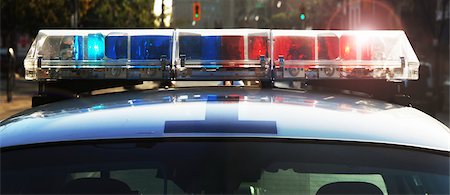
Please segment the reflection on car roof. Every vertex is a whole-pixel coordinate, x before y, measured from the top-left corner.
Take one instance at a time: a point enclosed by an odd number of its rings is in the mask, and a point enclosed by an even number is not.
[[[448,128],[431,117],[413,108],[400,106],[375,100],[352,96],[313,92],[276,89],[258,89],[230,87],[197,88],[118,93],[59,102],[31,109],[2,122],[0,127],[1,147],[51,142],[83,140],[137,138],[196,137],[245,137],[329,140],[393,144],[445,151],[450,151],[450,133]]]

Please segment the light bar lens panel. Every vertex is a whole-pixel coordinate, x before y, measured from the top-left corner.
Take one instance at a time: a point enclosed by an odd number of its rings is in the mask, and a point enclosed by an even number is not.
[[[418,74],[419,62],[404,32],[400,31],[338,31],[306,30],[272,30],[271,35],[273,43],[273,61],[275,76],[276,79],[344,79],[351,78],[401,80],[406,79],[418,79]]]
[[[97,34],[88,34],[87,43],[88,46],[87,47],[88,59],[93,60],[98,60],[103,59],[105,51],[105,40],[103,35],[99,33]]]
[[[169,29],[165,30],[119,30],[41,30],[38,35],[24,61],[24,65],[26,70],[26,79],[32,80],[83,79],[157,79],[168,75],[169,68],[172,62],[173,44],[174,30]]]
[[[189,30],[185,29],[180,29],[176,31],[178,49],[176,53],[177,57],[185,56],[187,60],[199,61],[217,61],[213,64],[226,65],[228,62],[236,64],[237,62],[246,64],[244,61],[253,60],[259,60],[261,56],[268,58],[270,53],[269,48],[269,41],[270,30],[251,29],[193,29]],[[196,65],[204,65],[208,62],[203,62]]]
[[[269,44],[270,30],[250,29],[177,29],[176,34],[177,46],[175,52],[176,57],[175,64],[175,78],[178,80],[222,80],[227,79],[236,80],[236,78],[245,79],[270,79],[270,48]]]
[[[150,59],[155,60],[159,60],[163,55],[170,58],[172,52],[171,48],[172,44],[171,42],[172,38],[171,36],[161,36],[153,35],[149,36],[145,35],[139,36],[131,36],[131,60],[148,60]]]
[[[105,38],[106,57],[110,59],[127,59],[128,53],[128,36],[119,34],[118,35],[110,34]]]
[[[209,36],[191,35],[187,35],[179,37],[179,53],[186,56],[187,59],[192,60],[190,59],[201,60],[216,60],[220,59],[221,40],[221,36]]]

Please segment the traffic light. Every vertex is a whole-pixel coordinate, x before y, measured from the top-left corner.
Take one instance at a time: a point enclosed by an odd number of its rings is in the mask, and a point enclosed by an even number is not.
[[[195,21],[199,21],[201,18],[201,6],[200,2],[194,2],[193,5],[193,20]]]
[[[300,11],[299,18],[301,21],[304,21],[306,18],[305,12],[303,7],[300,7],[299,10]]]

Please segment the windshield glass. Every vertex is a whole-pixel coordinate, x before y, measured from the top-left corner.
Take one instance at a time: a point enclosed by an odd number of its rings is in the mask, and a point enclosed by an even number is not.
[[[160,141],[144,141],[124,143],[89,143],[85,144],[42,147],[6,151],[2,151],[1,178],[1,194],[8,194],[81,194],[113,193],[126,194],[297,194],[323,194],[328,192],[366,194],[449,194],[449,159],[448,154],[441,155],[432,153],[392,148],[328,143],[298,143],[293,141],[275,142],[256,140],[206,140],[190,141],[169,139]]]

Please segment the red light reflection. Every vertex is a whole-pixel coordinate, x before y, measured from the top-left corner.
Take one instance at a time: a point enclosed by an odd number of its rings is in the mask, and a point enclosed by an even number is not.
[[[357,47],[356,40],[354,37],[350,36],[342,36],[340,39],[340,50],[341,58],[345,60],[356,60],[357,58],[357,53],[356,51]]]
[[[250,60],[259,60],[260,56],[263,55],[267,57],[267,52],[266,54],[267,48],[267,37],[261,36],[249,36],[248,38],[249,52],[249,56],[248,56]]]
[[[274,56],[277,60],[279,55],[283,55],[286,60],[313,60],[315,56],[315,37],[305,37],[285,36],[279,36],[275,38],[274,47]]]

